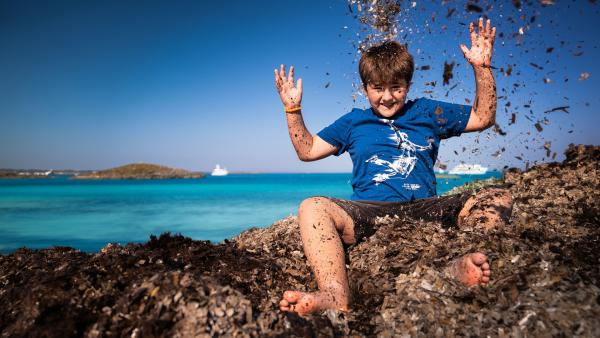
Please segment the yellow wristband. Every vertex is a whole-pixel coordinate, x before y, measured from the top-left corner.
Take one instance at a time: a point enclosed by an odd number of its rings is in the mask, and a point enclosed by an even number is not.
[[[285,107],[285,112],[288,113],[293,113],[297,112],[301,110],[301,109],[300,105],[299,107],[289,108],[290,109],[286,108]]]

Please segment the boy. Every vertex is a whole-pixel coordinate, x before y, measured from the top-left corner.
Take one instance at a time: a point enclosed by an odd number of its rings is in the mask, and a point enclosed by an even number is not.
[[[405,102],[414,69],[413,59],[404,46],[392,40],[372,47],[361,56],[359,71],[371,108],[366,110],[354,109],[314,136],[305,127],[301,113],[302,83],[300,78],[294,86],[294,70],[291,66],[287,78],[284,66],[275,71],[276,86],[285,107],[290,138],[301,161],[313,161],[348,151],[353,161],[353,194],[350,200],[321,197],[312,197],[302,202],[298,213],[303,247],[309,263],[315,274],[319,288],[317,292],[286,291],[280,303],[280,310],[296,312],[301,315],[327,309],[348,310],[350,299],[343,245],[352,245],[374,233],[374,222],[375,217],[402,213],[412,217],[439,221],[449,225],[496,227],[507,221],[511,211],[512,203],[509,193],[500,189],[486,189],[473,196],[466,194],[436,198],[435,179],[433,169],[440,140],[468,132],[481,131],[495,124],[496,96],[495,82],[490,67],[495,28],[490,28],[490,19],[485,25],[480,17],[477,33],[472,22],[469,27],[473,47],[460,46],[466,59],[473,67],[476,83],[476,96],[472,107],[424,99]],[[449,271],[467,286],[487,285],[490,277],[490,268],[484,253],[476,252],[461,257],[449,267]]]

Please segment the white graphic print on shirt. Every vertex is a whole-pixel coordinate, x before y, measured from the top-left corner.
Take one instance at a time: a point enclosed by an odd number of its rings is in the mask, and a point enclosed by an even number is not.
[[[394,125],[392,120],[384,119],[379,120],[387,124],[394,133],[388,138],[392,140],[400,152],[399,156],[392,156],[392,162],[382,159],[375,155],[368,159],[366,162],[385,167],[384,171],[379,173],[375,174],[372,180],[376,182],[377,185],[393,177],[404,179],[408,177],[414,168],[418,158],[414,155],[418,151],[424,151],[432,149],[432,144],[430,143],[426,146],[421,146],[410,141],[407,134],[401,131]],[[411,190],[415,190],[421,187],[411,186]]]

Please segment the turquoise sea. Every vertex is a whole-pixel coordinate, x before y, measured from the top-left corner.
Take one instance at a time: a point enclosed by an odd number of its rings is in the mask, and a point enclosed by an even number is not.
[[[234,236],[251,227],[265,227],[280,219],[295,213],[300,202],[309,196],[322,195],[347,198],[351,195],[350,174],[235,174],[222,177],[207,177],[202,179],[146,180],[74,180],[64,177],[41,179],[0,179],[0,253],[8,253],[20,247],[41,248],[52,246],[69,246],[90,252],[97,251],[110,242],[124,243],[147,241],[151,234],[157,235],[165,232],[180,233],[193,239],[219,241]],[[475,179],[501,176],[500,172],[490,172],[484,175],[465,175],[455,179],[438,179],[438,195],[454,187]]]

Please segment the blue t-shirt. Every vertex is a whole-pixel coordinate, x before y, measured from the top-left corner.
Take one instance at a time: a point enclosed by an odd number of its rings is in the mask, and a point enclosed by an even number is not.
[[[321,138],[338,149],[336,157],[347,151],[350,155],[353,163],[352,187],[354,192],[350,199],[356,200],[403,201],[430,197],[436,195],[436,183],[433,169],[441,139],[460,135],[464,130],[470,116],[471,106],[453,104],[422,98],[406,102],[401,110],[389,119],[376,115],[372,108],[366,110],[354,109],[317,134]]]

